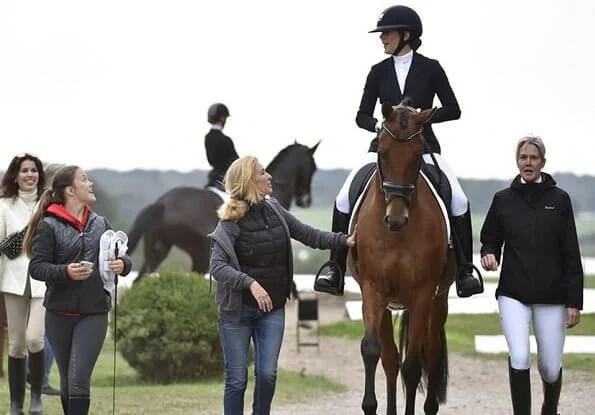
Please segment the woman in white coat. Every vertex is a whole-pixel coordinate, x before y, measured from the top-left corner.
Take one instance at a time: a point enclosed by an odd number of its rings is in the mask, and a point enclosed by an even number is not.
[[[10,394],[10,404],[9,415],[23,414],[23,408],[26,383],[26,361],[25,356],[29,353],[31,391],[30,414],[42,414],[43,410],[41,393],[44,371],[44,326],[45,310],[43,306],[43,298],[45,294],[45,283],[31,279],[28,273],[29,258],[22,252],[22,236],[13,236],[26,227],[45,186],[45,176],[40,159],[30,154],[24,153],[14,157],[6,170],[1,183],[0,210],[0,290],[4,296],[7,316],[9,345],[8,373]]]

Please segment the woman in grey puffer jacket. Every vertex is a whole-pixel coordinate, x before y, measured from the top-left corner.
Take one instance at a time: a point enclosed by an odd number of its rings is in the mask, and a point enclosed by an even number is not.
[[[55,174],[51,187],[44,192],[40,199],[39,205],[30,222],[24,242],[24,249],[30,257],[29,272],[32,278],[45,282],[47,287],[44,304],[46,309],[45,320],[46,333],[53,349],[60,374],[60,393],[64,415],[85,415],[89,413],[90,399],[90,383],[92,372],[104,342],[108,324],[108,312],[111,307],[110,293],[105,289],[99,270],[99,244],[102,233],[111,228],[107,219],[92,212],[88,204],[94,202],[93,184],[78,166],[65,166]],[[131,259],[125,255],[106,262],[108,269],[118,275],[127,275],[132,267]]]
[[[232,197],[217,211],[221,220],[211,235],[212,243],[210,262],[211,275],[218,282],[216,299],[219,311],[219,326],[225,361],[225,388],[223,402],[225,415],[242,415],[247,378],[247,371],[250,340],[254,342],[255,356],[255,384],[252,414],[257,415],[268,415],[275,389],[278,358],[283,337],[285,317],[284,305],[289,295],[293,275],[291,237],[313,248],[326,249],[355,245],[355,236],[321,231],[302,223],[283,208],[271,195],[272,191],[271,176],[253,156],[237,159],[229,168],[225,177],[226,190]]]

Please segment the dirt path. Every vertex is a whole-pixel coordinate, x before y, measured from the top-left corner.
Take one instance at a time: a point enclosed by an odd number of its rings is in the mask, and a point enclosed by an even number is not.
[[[308,374],[325,376],[343,384],[348,388],[348,392],[328,395],[322,399],[274,408],[272,414],[277,415],[363,414],[360,408],[363,395],[364,374],[359,341],[321,337],[320,352],[314,347],[301,347],[301,352],[297,354],[296,339],[296,306],[293,302],[287,305],[286,330],[280,363],[283,368]],[[449,353],[450,378],[447,403],[440,408],[440,414],[472,415],[479,412],[483,415],[500,415],[512,413],[509,395],[507,364],[503,361],[486,361]],[[565,371],[560,407],[561,415],[595,413],[595,382],[592,377],[580,372]],[[344,319],[344,299],[323,295],[320,299],[320,317],[323,324]],[[533,413],[538,415],[542,400],[541,382],[534,362],[531,375],[532,381]],[[385,392],[384,375],[379,363],[376,377],[379,408],[378,413],[385,414]],[[404,410],[404,396],[399,385],[397,401],[399,413]],[[423,395],[418,393],[416,413],[423,413]]]

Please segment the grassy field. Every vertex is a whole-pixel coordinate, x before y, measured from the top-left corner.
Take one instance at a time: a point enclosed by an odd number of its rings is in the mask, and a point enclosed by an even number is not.
[[[449,352],[453,352],[488,359],[506,360],[506,354],[485,354],[474,352],[474,335],[501,335],[502,331],[497,314],[453,314],[448,317],[446,326],[447,338]],[[320,327],[321,334],[360,340],[363,335],[363,321],[346,321]],[[564,359],[564,368],[589,372],[595,380],[595,355],[583,354],[565,354]],[[592,335],[595,331],[595,314],[581,315],[581,324],[568,331],[568,335]]]
[[[163,385],[145,384],[138,379],[133,369],[117,354],[116,368],[117,372],[116,403],[116,413],[121,415],[134,414],[208,414],[221,413],[223,388],[223,380],[216,380],[186,384]],[[284,403],[305,401],[332,391],[340,392],[346,390],[343,386],[319,377],[305,376],[286,371],[279,371],[277,389],[273,405],[277,406]],[[91,414],[112,414],[113,356],[113,344],[108,337],[93,374],[92,391]],[[45,414],[61,414],[60,397],[44,396]],[[8,408],[9,399],[8,382],[6,376],[0,383],[0,413],[5,413]],[[250,379],[246,399],[246,408],[251,407],[253,379]],[[55,387],[59,386],[58,371],[54,364],[50,384]],[[29,392],[27,392],[25,408],[28,408]]]

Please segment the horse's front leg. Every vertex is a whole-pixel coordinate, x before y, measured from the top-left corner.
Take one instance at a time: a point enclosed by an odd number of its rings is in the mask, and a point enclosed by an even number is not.
[[[381,346],[381,359],[386,378],[387,404],[386,415],[396,415],[397,411],[396,406],[397,399],[396,390],[396,386],[400,363],[399,353],[394,340],[392,314],[387,308],[384,312],[379,335]]]
[[[377,406],[377,401],[375,391],[375,376],[377,364],[381,354],[381,348],[378,335],[384,311],[386,306],[375,292],[364,285],[362,288],[363,310],[365,333],[361,343],[361,351],[365,372],[365,380],[364,395],[362,403],[362,409],[365,415],[376,415]]]
[[[365,370],[365,381],[364,396],[362,402],[362,409],[365,415],[376,415],[377,401],[375,391],[375,374],[378,361],[380,357],[380,344],[377,336],[374,330],[366,329],[366,333],[361,343],[361,352]]]

